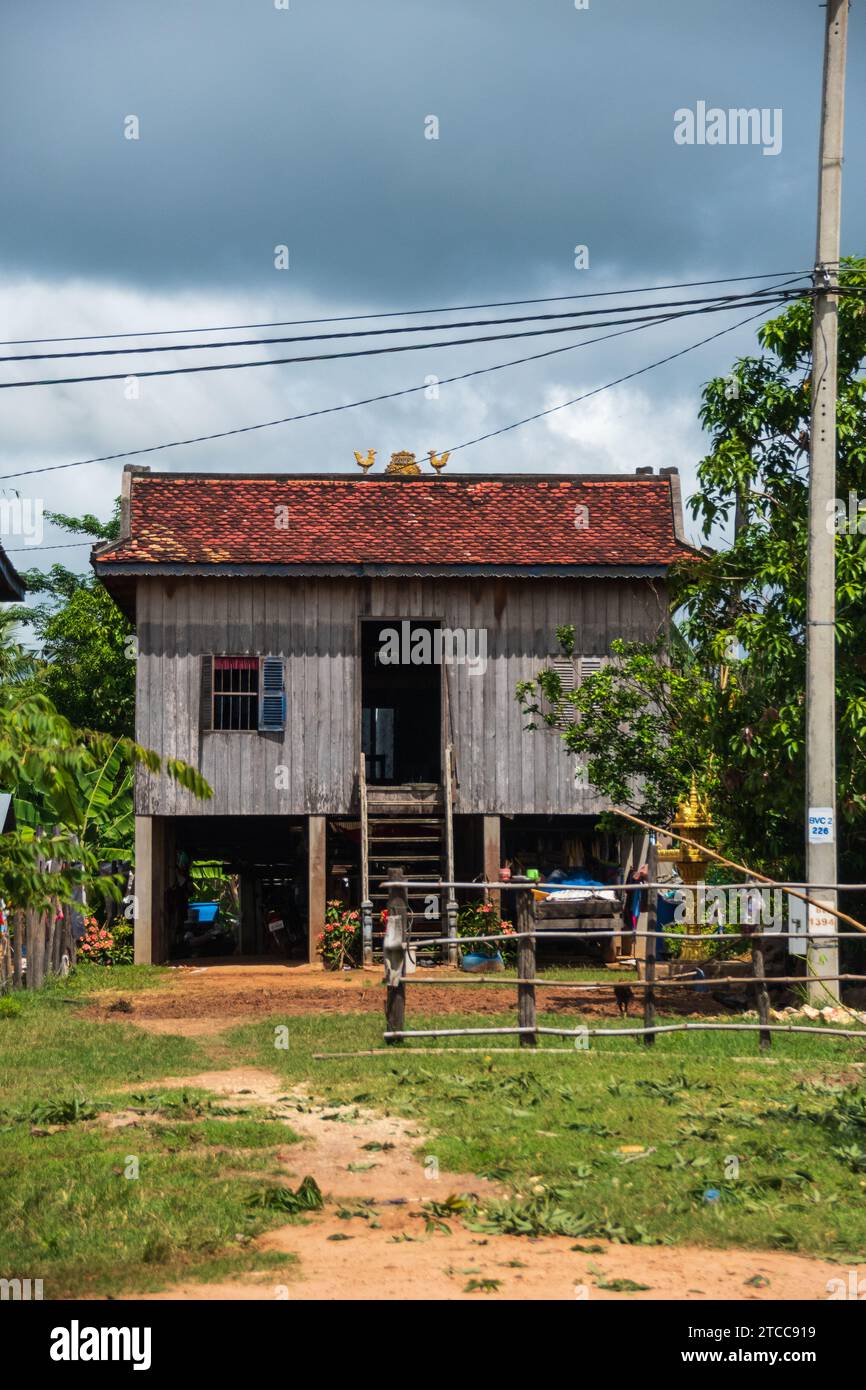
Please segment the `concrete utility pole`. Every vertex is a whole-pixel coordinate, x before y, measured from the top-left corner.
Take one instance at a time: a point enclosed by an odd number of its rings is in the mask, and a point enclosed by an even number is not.
[[[836,822],[835,618],[835,535],[831,502],[836,498],[836,438],[838,299],[835,292],[838,283],[848,0],[827,0],[821,120],[818,213],[812,355],[810,451],[809,532],[806,647],[806,876],[810,884],[834,884],[837,880]],[[807,963],[815,982],[809,985],[810,1001],[817,1006],[838,1001],[839,982],[821,978],[838,975],[837,919],[810,906]],[[812,889],[810,896],[832,908],[837,904],[836,890]]]

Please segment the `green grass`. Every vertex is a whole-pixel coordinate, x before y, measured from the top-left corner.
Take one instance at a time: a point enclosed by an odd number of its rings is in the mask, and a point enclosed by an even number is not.
[[[537,977],[555,981],[601,981],[611,987],[616,984],[627,983],[638,978],[636,969],[625,968],[609,969],[602,963],[580,966],[547,964],[539,963],[537,969]],[[507,965],[503,971],[499,973],[500,978],[517,979],[517,965]]]
[[[21,992],[12,997],[21,1010],[0,1018],[0,1108],[8,1097],[33,1100],[82,1087],[91,1092],[114,1083],[122,1084],[201,1070],[208,1057],[192,1040],[148,1034],[123,1021],[109,1025],[81,1018],[77,1013],[88,991],[108,973],[92,966],[67,980],[54,982],[39,992]],[[112,982],[124,975],[123,983],[112,988],[132,989],[136,987],[135,967],[119,967],[110,972]],[[140,984],[153,983],[149,967]]]
[[[292,1081],[309,1080],[328,1101],[360,1104],[410,1118],[421,1134],[439,1135],[419,1150],[419,1160],[434,1153],[442,1170],[496,1177],[518,1195],[532,1229],[642,1241],[794,1249],[840,1258],[866,1254],[866,1105],[838,1126],[839,1093],[864,1097],[862,1074],[850,1069],[850,1060],[866,1058],[859,1041],[777,1034],[770,1060],[760,1058],[755,1034],[697,1034],[661,1036],[652,1050],[623,1038],[592,1039],[590,1051],[561,1051],[563,1039],[545,1039],[537,1054],[506,1052],[514,1038],[447,1040],[466,1054],[437,1052],[433,1042],[423,1057],[394,1050],[376,1057],[314,1059],[312,1053],[381,1047],[381,1022],[376,1016],[292,1019],[289,1051],[276,1051],[267,1025],[253,1025],[231,1034],[232,1044],[245,1050],[258,1044],[257,1060]],[[412,1013],[411,1026],[506,1026],[513,1015],[427,1019]],[[491,1214],[497,1229],[524,1229],[513,1210]],[[562,1025],[562,1014],[538,1020]],[[719,1200],[704,1198],[714,1188]]]
[[[35,1137],[27,1124],[17,1124],[2,1134],[3,1233],[0,1237],[0,1261],[4,1269],[43,1279],[46,1298],[160,1288],[175,1279],[195,1275],[197,1265],[219,1259],[225,1272],[249,1266],[248,1240],[276,1222],[248,1204],[261,1182],[273,1169],[273,1148],[293,1138],[286,1126],[267,1125],[263,1134],[253,1135],[254,1122],[239,1122],[234,1137],[222,1133],[235,1127],[225,1120],[217,1136],[210,1125],[152,1126],[108,1132],[85,1122]],[[207,1147],[229,1144],[226,1154]],[[234,1143],[257,1147],[239,1149]]]
[[[157,1289],[179,1278],[216,1278],[287,1263],[287,1257],[248,1249],[252,1237],[280,1222],[276,1215],[249,1205],[257,1190],[277,1172],[275,1153],[297,1139],[290,1128],[249,1111],[234,1120],[204,1091],[159,1092],[147,1084],[155,1079],[197,1071],[211,1064],[210,1055],[192,1040],[146,1034],[123,1021],[104,1023],[79,1017],[69,1001],[80,1004],[95,982],[126,990],[153,984],[160,973],[123,968],[110,973],[89,970],[38,993],[16,995],[20,1009],[0,1019],[0,1188],[3,1192],[3,1221],[0,1230],[0,1276],[42,1278],[47,1299]],[[110,1131],[93,1116],[121,1109],[138,1111],[135,1125]],[[131,1093],[118,1088],[141,1082]]]
[[[250,1249],[251,1237],[286,1220],[279,1208],[252,1200],[279,1175],[275,1149],[293,1142],[292,1130],[252,1106],[233,1118],[205,1091],[159,1089],[158,1079],[253,1063],[277,1073],[286,1087],[302,1082],[326,1102],[361,1105],[408,1118],[418,1136],[419,1163],[432,1153],[443,1172],[493,1175],[511,1193],[509,1201],[455,1214],[485,1231],[560,1232],[577,1237],[801,1250],[841,1260],[866,1257],[866,1106],[863,1074],[850,1064],[866,1059],[861,1040],[776,1034],[769,1059],[759,1056],[755,1033],[663,1035],[651,1050],[627,1038],[593,1038],[588,1051],[573,1050],[566,1039],[544,1038],[536,1052],[514,1052],[512,1037],[449,1039],[447,1053],[431,1041],[420,1056],[394,1047],[377,1056],[317,1059],[313,1054],[381,1048],[383,1020],[378,1014],[276,1017],[196,1040],[144,1033],[122,1017],[108,1022],[82,1017],[77,1008],[97,983],[125,991],[169,977],[167,973],[132,969],[83,972],[40,993],[15,996],[20,1008],[0,1016],[0,1177],[4,1207],[0,1233],[0,1276],[43,1278],[46,1298],[156,1289],[181,1278],[218,1278],[279,1263]],[[424,1018],[422,991],[409,989],[408,1026],[507,1026],[515,1015]],[[135,1125],[112,1131],[94,1115],[132,1109]],[[274,1024],[289,1023],[289,1050],[275,1047]],[[538,1020],[573,1027],[581,1018],[571,1012]],[[456,1002],[471,1008],[470,989],[454,993]],[[131,1156],[138,1160],[139,1178],[126,1177]]]

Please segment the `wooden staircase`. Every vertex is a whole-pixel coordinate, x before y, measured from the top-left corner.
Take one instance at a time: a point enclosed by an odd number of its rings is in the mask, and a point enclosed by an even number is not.
[[[408,881],[430,883],[430,889],[419,888],[409,889],[410,927],[412,937],[439,936],[445,919],[437,885],[441,878],[447,878],[444,859],[444,821],[442,817],[374,817],[369,820],[368,852],[369,860],[369,900],[373,906],[373,924],[374,936],[384,929],[379,918],[388,897],[388,891],[379,886],[392,877],[394,869],[399,867]]]
[[[453,836],[450,777],[446,777],[446,788],[434,787],[413,789],[368,787],[366,780],[365,759],[362,753],[360,775],[362,915],[364,926],[364,960],[369,964],[380,951],[384,927],[381,917],[389,895],[383,886],[398,868],[409,881],[431,886],[409,889],[410,933],[414,939],[446,936],[449,919],[447,893],[438,891],[438,881],[453,879]],[[449,947],[421,948],[422,954],[447,958]],[[450,760],[446,755],[446,767],[450,769]]]

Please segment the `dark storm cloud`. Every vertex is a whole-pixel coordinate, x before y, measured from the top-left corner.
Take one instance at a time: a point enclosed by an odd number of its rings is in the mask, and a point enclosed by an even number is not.
[[[6,271],[61,278],[83,276],[156,288],[217,285],[259,293],[274,291],[273,247],[288,243],[292,267],[278,291],[301,289],[331,302],[388,304],[520,291],[551,282],[574,284],[573,246],[588,244],[592,268],[628,279],[712,267],[765,270],[809,264],[813,248],[815,165],[823,10],[811,0],[595,0],[579,12],[570,0],[438,0],[291,0],[287,12],[267,0],[82,0],[57,2],[7,8],[3,43],[4,211],[0,232]],[[679,147],[673,141],[673,112],[702,99],[719,106],[783,108],[784,149],[774,158],[755,148]],[[851,24],[846,226],[863,229],[863,160],[854,138],[864,116],[863,23]],[[140,140],[122,138],[127,114],[140,119]],[[439,141],[423,138],[428,114],[440,120]]]

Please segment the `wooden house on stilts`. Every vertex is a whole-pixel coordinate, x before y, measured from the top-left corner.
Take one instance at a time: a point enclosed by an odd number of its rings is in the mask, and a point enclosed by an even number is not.
[[[594,857],[626,867],[646,852],[639,842],[600,843],[594,827],[605,803],[579,783],[556,730],[528,732],[514,689],[561,653],[555,630],[570,624],[576,631],[575,657],[560,668],[567,681],[578,681],[607,657],[612,639],[650,640],[667,621],[666,578],[670,565],[688,552],[676,469],[609,475],[507,475],[422,472],[411,455],[394,455],[387,471],[353,475],[160,473],[132,465],[124,473],[121,535],[92,552],[96,573],[137,627],[137,740],[199,767],[214,793],[200,802],[163,776],[139,775],[136,788],[136,960],[163,961],[176,947],[172,900],[179,862],[216,859],[240,876],[240,952],[252,956],[266,950],[268,912],[296,914],[298,951],[313,961],[328,899],[371,904],[375,929],[385,895],[379,886],[398,863],[412,879],[494,877],[505,858],[545,868]],[[421,894],[413,903],[428,928],[437,925],[435,895]]]

